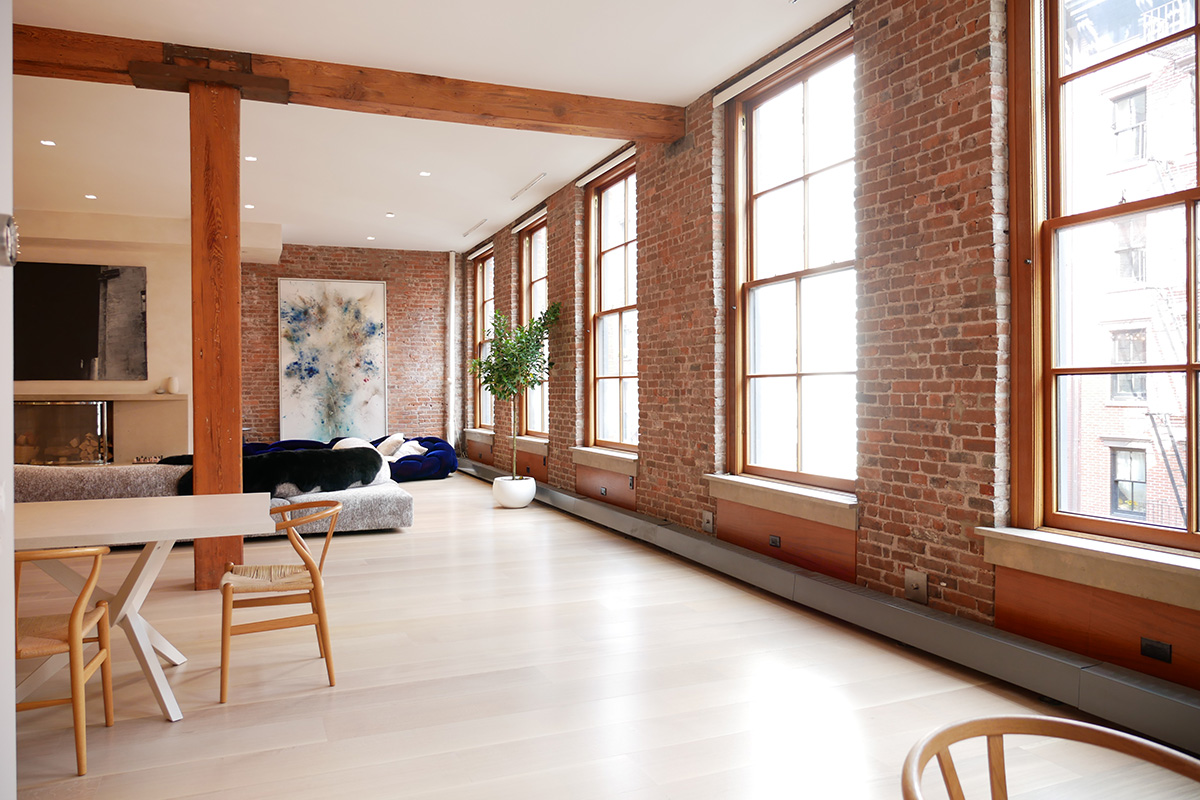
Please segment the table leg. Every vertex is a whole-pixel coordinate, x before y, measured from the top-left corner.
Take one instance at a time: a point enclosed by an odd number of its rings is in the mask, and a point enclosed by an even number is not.
[[[136,656],[167,721],[177,721],[183,717],[182,713],[152,646],[146,624],[139,614],[132,613],[126,615],[118,625],[124,629]]]

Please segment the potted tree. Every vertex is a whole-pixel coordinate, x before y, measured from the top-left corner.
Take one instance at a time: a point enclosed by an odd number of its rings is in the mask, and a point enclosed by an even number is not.
[[[495,399],[509,402],[512,453],[511,476],[497,478],[493,483],[493,497],[502,507],[519,508],[528,505],[533,499],[536,489],[536,481],[531,477],[517,475],[515,409],[517,398],[522,396],[526,389],[537,386],[546,381],[551,364],[548,360],[545,343],[549,328],[559,317],[561,305],[557,302],[524,325],[512,325],[504,314],[496,312],[493,320],[490,349],[485,357],[471,360],[469,367],[470,373],[479,378],[482,388],[488,391]]]

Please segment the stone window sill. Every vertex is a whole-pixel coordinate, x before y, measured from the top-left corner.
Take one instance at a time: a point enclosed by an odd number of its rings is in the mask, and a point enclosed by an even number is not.
[[[540,456],[548,456],[548,440],[540,437],[526,436],[523,435],[516,438],[516,449],[521,452],[531,453]]]
[[[991,564],[1196,610],[1200,610],[1200,554],[1078,533],[1044,530],[980,527],[975,530],[985,541],[984,560]]]
[[[831,491],[778,481],[741,475],[711,474],[705,476],[712,497],[850,530],[857,530],[857,498],[852,494]]]
[[[494,438],[494,433],[491,429],[469,428],[464,431],[467,440],[492,445]]]
[[[619,474],[636,478],[638,471],[638,457],[636,453],[592,447],[572,447],[571,451],[573,460],[575,464],[613,472]]]

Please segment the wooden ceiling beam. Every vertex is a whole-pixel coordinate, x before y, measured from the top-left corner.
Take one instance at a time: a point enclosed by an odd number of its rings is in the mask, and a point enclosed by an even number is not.
[[[684,135],[684,110],[680,107],[515,87],[372,68],[255,54],[251,55],[252,75],[288,81],[288,102],[327,108],[522,130],[651,142],[673,142]],[[132,85],[130,62],[164,62],[164,43],[18,25],[14,25],[14,74],[60,78]]]

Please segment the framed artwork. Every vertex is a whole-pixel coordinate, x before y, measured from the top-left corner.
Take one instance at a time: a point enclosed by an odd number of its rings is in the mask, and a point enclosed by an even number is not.
[[[328,441],[337,437],[352,436],[371,440],[387,435],[386,334],[386,284],[381,281],[338,281],[279,279],[280,438]]]

